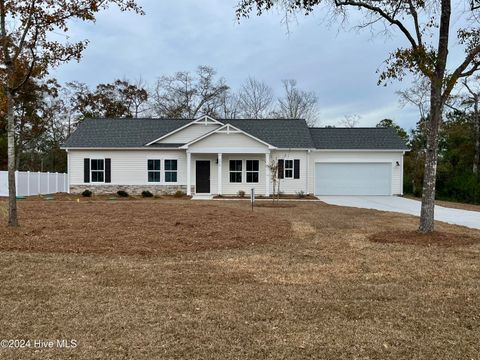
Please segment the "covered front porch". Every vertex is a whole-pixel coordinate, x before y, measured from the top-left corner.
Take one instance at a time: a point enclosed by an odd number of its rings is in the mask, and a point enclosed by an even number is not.
[[[223,149],[209,149],[187,150],[187,172],[186,176],[187,184],[187,195],[236,195],[240,191],[250,192],[250,189],[254,188],[256,193],[267,196],[270,196],[271,181],[270,170],[269,166],[271,157],[270,149],[237,149],[225,148]]]
[[[226,124],[180,147],[186,151],[187,159],[187,195],[198,194],[233,195],[241,191],[249,192],[254,187],[257,194],[270,195],[270,173],[269,168],[271,152],[275,147],[229,124]]]

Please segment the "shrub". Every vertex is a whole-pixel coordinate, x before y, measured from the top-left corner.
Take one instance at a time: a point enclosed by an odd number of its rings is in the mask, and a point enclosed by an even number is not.
[[[91,197],[93,193],[91,192],[93,191],[91,191],[87,189],[88,190],[84,190],[82,193],[82,196],[85,197]]]
[[[296,194],[298,198],[302,199],[306,197],[306,195],[304,191],[300,191],[296,192]]]
[[[246,191],[240,190],[239,189],[238,193],[237,193],[240,198],[244,198],[246,193],[244,192]]]
[[[122,190],[118,190],[120,191],[117,191],[117,195],[120,197],[128,197],[129,195],[126,191]]]
[[[184,192],[180,190],[179,190],[174,193],[174,197],[180,198],[186,195],[185,192]]]
[[[146,198],[153,197],[153,195],[150,191],[146,190],[144,191],[142,191],[142,197]]]

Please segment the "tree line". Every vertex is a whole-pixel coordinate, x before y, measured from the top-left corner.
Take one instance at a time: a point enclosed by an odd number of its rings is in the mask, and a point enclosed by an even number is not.
[[[480,77],[476,76],[468,81],[462,81],[458,94],[449,98],[443,118],[442,126],[439,132],[439,148],[436,187],[436,195],[438,199],[463,202],[467,203],[480,204],[480,111],[479,107],[480,93]],[[410,151],[406,153],[404,161],[404,193],[420,197],[422,193],[426,156],[428,124],[430,120],[430,115],[428,111],[428,92],[429,86],[422,81],[416,81],[412,87],[407,90],[399,92],[402,102],[416,105],[419,110],[420,117],[414,129],[409,132],[397,125],[393,120],[385,119],[378,123],[376,127],[393,127],[408,145]]]
[[[210,66],[199,66],[194,73],[184,71],[169,75],[161,76],[152,86],[142,79],[134,80],[118,79],[110,83],[101,83],[92,88],[86,84],[76,81],[63,84],[41,72],[34,74],[15,95],[15,105],[13,111],[15,119],[15,135],[16,169],[35,171],[66,171],[66,157],[60,146],[82,121],[87,118],[166,118],[193,119],[205,114],[217,118],[247,118],[258,119],[270,117],[281,118],[304,118],[311,126],[318,121],[318,99],[314,92],[299,88],[296,81],[291,79],[282,81],[282,93],[277,98],[271,86],[252,77],[245,80],[238,90],[233,90]],[[0,114],[0,169],[5,169],[7,164],[7,147],[6,112],[5,105]]]

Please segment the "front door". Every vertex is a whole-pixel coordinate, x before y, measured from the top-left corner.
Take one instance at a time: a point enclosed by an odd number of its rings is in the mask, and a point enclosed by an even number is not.
[[[210,161],[196,161],[196,193],[210,193]]]

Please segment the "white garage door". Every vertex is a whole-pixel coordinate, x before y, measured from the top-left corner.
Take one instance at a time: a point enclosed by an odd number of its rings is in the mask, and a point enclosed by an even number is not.
[[[391,195],[392,164],[388,163],[316,163],[315,170],[315,195]]]

